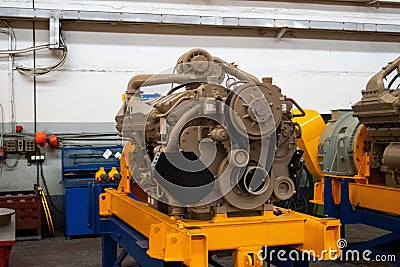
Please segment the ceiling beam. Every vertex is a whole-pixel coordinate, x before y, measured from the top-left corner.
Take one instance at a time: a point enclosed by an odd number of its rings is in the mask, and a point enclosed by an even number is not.
[[[277,2],[299,3],[321,4],[326,5],[342,5],[363,6],[372,6],[376,7],[395,8],[400,8],[400,0],[290,0],[273,0]],[[255,0],[256,1],[269,1],[267,0]],[[254,0],[250,0],[250,1],[254,1]]]
[[[266,17],[260,18],[217,16],[184,15],[174,14],[139,13],[125,12],[87,11],[32,8],[10,8],[0,7],[0,18],[6,19],[49,20],[55,18],[61,22],[66,21],[82,21],[101,22],[122,23],[145,24],[151,24],[185,26],[208,26],[228,28],[251,28],[263,30],[275,30],[279,31],[283,28],[292,32],[301,31],[316,31],[334,34],[338,32],[353,33],[370,33],[372,41],[374,35],[381,35],[396,36],[400,35],[400,23],[385,24],[369,23],[328,21],[279,19]]]

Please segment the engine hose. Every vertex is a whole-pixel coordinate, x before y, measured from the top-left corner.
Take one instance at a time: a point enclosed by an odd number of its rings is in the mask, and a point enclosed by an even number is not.
[[[260,82],[257,77],[254,76],[238,68],[232,64],[229,63],[217,57],[213,57],[214,62],[222,65],[226,73],[230,74],[235,77],[241,80],[251,81],[257,84],[257,83],[261,83]]]
[[[169,139],[167,145],[165,148],[165,152],[171,151],[175,151],[179,142],[180,133],[182,128],[191,120],[193,119],[193,117],[199,114],[199,110],[200,106],[198,105],[190,109],[184,114],[181,117],[178,121],[174,126],[169,136]]]
[[[400,76],[398,72],[393,78],[388,85],[389,90],[390,89],[392,85],[395,81],[398,77],[399,79],[399,77]]]
[[[136,93],[140,87],[152,86],[171,83],[184,84],[198,82],[207,82],[207,76],[186,75],[174,74],[139,74],[132,77],[128,84],[127,89],[127,94],[136,94]]]

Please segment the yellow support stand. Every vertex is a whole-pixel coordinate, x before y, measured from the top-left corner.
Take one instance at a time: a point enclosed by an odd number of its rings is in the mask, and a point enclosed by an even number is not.
[[[340,236],[340,224],[339,220],[309,216],[289,210],[277,208],[273,211],[266,211],[259,216],[229,218],[226,214],[217,214],[211,221],[184,220],[164,214],[150,207],[145,203],[135,200],[123,192],[119,192],[114,189],[106,189],[104,193],[100,195],[100,215],[105,216],[116,216],[122,220],[131,227],[149,239],[149,247],[147,254],[151,257],[168,262],[179,261],[190,267],[201,266],[208,266],[208,251],[232,250],[236,267],[257,267],[262,266],[262,262],[255,252],[259,251],[263,246],[278,246],[289,245],[300,251],[315,251],[317,257],[328,259],[329,255],[323,254],[324,250],[336,250],[340,253],[336,243]]]
[[[146,203],[138,201],[127,195],[134,191],[129,165],[131,153],[136,148],[131,142],[127,142],[122,153],[120,170],[121,180],[118,189],[106,189],[104,193],[99,196],[101,216],[116,216],[149,240],[149,247],[147,253],[151,258],[158,259],[168,262],[182,262],[188,267],[208,266],[208,251],[216,251],[231,250],[236,267],[261,267],[263,262],[258,253],[265,246],[290,246],[301,251],[314,251],[317,258],[330,259],[328,254],[323,254],[324,250],[336,250],[339,258],[340,251],[336,243],[340,236],[340,221],[335,219],[318,218],[289,210],[275,207],[273,211],[265,211],[261,216],[235,217],[231,218],[224,214],[216,214],[211,221],[185,220],[175,217],[171,217],[150,207]]]

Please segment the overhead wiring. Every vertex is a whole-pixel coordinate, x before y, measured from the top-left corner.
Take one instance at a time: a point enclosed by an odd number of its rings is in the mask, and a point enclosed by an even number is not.
[[[8,22],[4,21],[5,20],[0,20],[1,23],[5,24],[8,28],[8,32],[12,40],[12,44],[13,44],[11,48],[15,50],[16,50],[16,37],[15,33],[13,29]]]
[[[38,67],[34,68],[19,66],[16,67],[17,70],[22,73],[27,75],[34,76],[40,76],[49,73],[58,69],[65,63],[67,56],[68,50],[66,45],[62,37],[62,35],[60,39],[63,46],[63,53],[61,57],[58,62],[52,65],[45,67]]]
[[[10,50],[0,50],[0,55],[3,54],[19,54],[31,52],[38,50],[49,48],[49,44],[45,44],[47,45],[43,45],[32,47],[22,49]]]
[[[8,77],[9,95],[10,107],[11,125],[11,129],[14,133],[15,132],[16,120],[16,109],[15,105],[14,86],[14,77],[13,73],[14,67],[14,54],[10,53],[6,53],[8,56]],[[1,20],[0,22],[8,27],[8,31],[4,30],[0,31],[8,35],[8,51],[16,50],[16,37],[15,33],[13,29],[7,21]]]

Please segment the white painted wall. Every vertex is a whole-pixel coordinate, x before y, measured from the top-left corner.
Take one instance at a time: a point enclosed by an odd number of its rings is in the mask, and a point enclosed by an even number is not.
[[[389,61],[399,55],[400,43],[383,43],[342,41],[283,39],[278,45],[270,38],[181,36],[171,35],[157,35],[122,33],[96,33],[71,31],[63,33],[69,50],[67,63],[60,71],[38,78],[38,120],[44,122],[61,122],[112,121],[121,103],[121,95],[124,91],[129,80],[136,73],[156,73],[173,67],[177,59],[181,54],[194,47],[201,47],[230,62],[235,62],[243,69],[259,77],[272,76],[276,85],[281,87],[284,93],[296,99],[304,107],[326,112],[333,108],[344,108],[349,106],[360,98],[360,92],[364,87],[369,77]],[[15,71],[15,86],[17,117],[19,121],[33,121],[32,79]],[[7,82],[7,58],[0,59],[0,103],[5,107],[5,120],[9,119],[9,112]],[[32,35],[30,30],[17,30],[18,48],[31,46],[28,36]],[[38,56],[37,65],[45,65],[55,61],[56,57],[48,59],[49,51],[43,51]],[[28,54],[15,60],[17,64],[32,65],[32,55]],[[38,31],[40,43],[46,42],[47,31]],[[7,48],[5,35],[0,37],[0,47]]]
[[[316,109],[321,112],[327,112],[332,108],[343,108],[358,100],[362,89],[371,75],[387,62],[399,55],[400,44],[396,43],[285,39],[277,44],[270,38],[180,36],[68,31],[63,33],[69,50],[67,62],[61,71],[38,78],[38,120],[43,122],[56,121],[112,121],[115,113],[120,104],[120,97],[130,77],[137,73],[158,72],[173,66],[176,60],[181,54],[194,47],[206,48],[213,54],[229,61],[235,61],[243,69],[258,76],[272,76],[276,84],[282,88],[284,93],[297,99],[304,107]],[[175,0],[173,4],[166,0],[146,1],[138,1],[90,0],[86,1],[34,0],[36,8],[122,12],[205,15],[287,19],[313,19],[317,20],[378,23],[400,23],[400,16],[397,9],[366,7],[279,3],[264,1],[205,0],[193,2],[182,0]],[[32,79],[16,72],[15,83],[17,110],[17,120],[22,121],[32,121]],[[9,120],[8,92],[5,87],[6,83],[7,58],[3,56],[0,60],[0,102],[5,108],[5,119]],[[16,30],[19,49],[32,45],[32,30]],[[0,0],[0,7],[32,7],[32,0]],[[56,60],[55,56],[47,51],[38,52],[38,65],[45,65]],[[48,32],[40,29],[37,33],[37,44],[48,43]],[[32,64],[32,53],[16,58],[17,64]],[[0,37],[0,48],[7,48],[6,37],[3,33]]]
[[[121,102],[121,96],[130,78],[136,73],[157,73],[173,67],[178,57],[193,47],[201,47],[207,49],[211,54],[231,62],[236,62],[242,69],[259,77],[268,76],[274,78],[274,83],[282,88],[283,93],[297,100],[302,107],[329,113],[330,109],[347,108],[361,97],[361,92],[370,77],[389,61],[400,55],[400,43],[290,39],[283,38],[277,45],[272,38],[228,37],[162,35],[102,32],[97,32],[69,31],[63,32],[69,53],[66,64],[58,71],[39,78],[37,83],[38,111],[37,117],[39,122],[112,122]],[[345,19],[351,21],[376,21],[382,23],[400,20],[400,16],[395,10],[353,7],[344,7],[309,5],[297,5],[278,3],[239,1],[202,1],[195,5],[189,4],[179,0],[174,4],[170,4],[166,1],[156,4],[147,2],[125,1],[66,1],[36,0],[35,7],[117,11],[155,12],[218,15],[224,14],[253,16],[257,17],[271,15],[282,18]],[[15,85],[17,120],[21,122],[33,122],[33,85],[31,77],[27,77],[15,71]],[[30,169],[21,165],[17,172],[7,172],[0,182],[0,190],[13,190],[31,188],[35,176]],[[7,57],[0,58],[0,103],[4,106],[5,120],[9,122],[9,97],[7,83]],[[54,160],[46,164],[50,189],[55,194],[62,194],[59,159],[56,155]],[[16,29],[18,49],[32,46],[32,29]],[[54,55],[48,51],[42,51],[38,53],[37,65],[44,66],[56,61],[58,55]],[[16,63],[26,66],[32,66],[32,53],[16,57]],[[20,6],[31,7],[32,1],[3,1],[0,6]],[[48,43],[48,32],[44,30],[37,30],[37,44]],[[7,49],[7,37],[0,33],[0,49]]]

